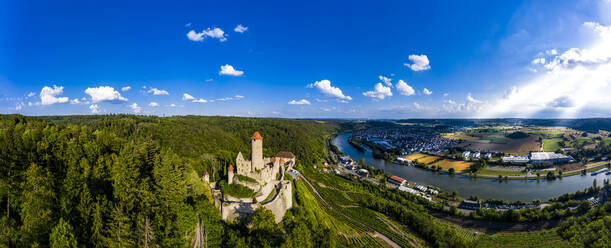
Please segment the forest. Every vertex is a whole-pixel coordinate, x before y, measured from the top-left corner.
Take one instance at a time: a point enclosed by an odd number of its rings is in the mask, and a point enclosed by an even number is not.
[[[250,135],[257,130],[264,136],[264,156],[270,156],[279,151],[292,151],[299,159],[300,167],[324,160],[324,137],[336,129],[337,125],[308,120],[299,120],[185,116],[179,117],[157,117],[122,115],[43,117],[26,117],[18,115],[2,115],[0,121],[0,247],[185,247],[192,244],[195,234],[201,226],[206,236],[206,247],[216,247],[229,244],[240,246],[290,245],[295,238],[319,247],[323,242],[332,242],[332,238],[323,239],[323,230],[312,230],[318,235],[304,235],[292,231],[309,229],[307,220],[294,223],[294,219],[308,219],[307,214],[296,207],[292,216],[293,220],[277,226],[267,216],[272,212],[260,210],[252,217],[262,219],[253,229],[246,228],[247,222],[230,223],[225,228],[220,220],[220,214],[213,204],[209,188],[200,179],[204,171],[209,171],[211,181],[216,181],[226,176],[226,168],[240,151],[247,156],[250,152]]]

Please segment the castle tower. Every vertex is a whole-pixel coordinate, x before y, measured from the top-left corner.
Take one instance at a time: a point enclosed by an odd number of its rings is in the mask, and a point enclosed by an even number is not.
[[[230,164],[228,168],[228,178],[227,180],[228,184],[232,184],[233,182],[233,178],[234,176],[233,171],[234,169],[232,165]]]
[[[251,171],[252,171],[264,168],[263,167],[262,142],[263,138],[258,131],[256,131],[251,138],[252,147],[251,160]]]

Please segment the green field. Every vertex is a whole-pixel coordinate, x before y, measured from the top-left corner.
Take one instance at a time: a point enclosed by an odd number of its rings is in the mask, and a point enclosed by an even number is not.
[[[511,171],[497,170],[493,170],[486,168],[483,169],[479,170],[477,174],[480,175],[491,176],[495,176],[495,177],[499,175],[504,176],[524,176],[527,174],[521,171]]]
[[[508,247],[548,247],[553,248],[572,247],[568,242],[564,240],[553,230],[548,230],[535,232],[517,233],[503,233],[491,235],[481,235],[475,247]]]
[[[559,143],[563,141],[562,138],[552,138],[550,139],[543,139],[544,147],[544,151],[547,152],[554,152],[561,148]]]

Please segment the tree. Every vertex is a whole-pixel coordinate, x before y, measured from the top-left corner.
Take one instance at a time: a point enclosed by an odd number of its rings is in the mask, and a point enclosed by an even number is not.
[[[583,211],[586,211],[590,209],[592,204],[591,203],[591,202],[587,200],[583,200],[580,205],[580,209]]]
[[[25,174],[26,180],[23,192],[23,201],[20,213],[22,221],[21,231],[23,244],[41,244],[48,241],[48,235],[52,226],[52,211],[53,201],[55,197],[50,181],[52,177],[49,171],[33,163],[32,163]]]
[[[113,210],[110,223],[107,225],[109,226],[107,238],[107,246],[112,247],[121,247],[119,248],[128,247],[133,247],[134,243],[133,238],[132,240],[131,224],[128,217],[123,211],[123,207],[118,204]]]
[[[454,168],[450,168],[449,171],[450,174],[454,174],[455,173],[455,169]]]
[[[74,234],[73,233],[72,226],[61,218],[60,218],[59,222],[53,229],[50,235],[49,243],[51,248],[77,248],[77,242]]]

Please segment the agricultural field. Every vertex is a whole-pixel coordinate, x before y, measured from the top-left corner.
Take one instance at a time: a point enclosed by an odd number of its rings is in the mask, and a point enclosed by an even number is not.
[[[474,162],[460,161],[445,159],[444,159],[432,164],[432,165],[443,168],[446,171],[453,167],[455,171],[459,172],[460,171],[468,170],[473,163]]]
[[[544,151],[547,152],[554,152],[561,148],[560,143],[564,141],[563,140],[562,138],[551,138],[547,139],[543,139]]]
[[[519,233],[500,233],[492,235],[481,235],[476,243],[476,247],[488,248],[489,247],[543,247],[556,248],[571,247],[569,243],[561,238],[554,229],[542,231]]]
[[[477,174],[480,175],[489,176],[493,176],[495,177],[499,175],[504,176],[524,176],[527,174],[519,170],[496,170],[488,168],[482,168],[484,169],[480,169]]]
[[[417,154],[411,154],[404,157],[412,161],[416,161],[416,159],[418,163],[425,164],[429,164],[441,158],[437,156],[427,155],[428,154],[415,153]]]
[[[509,153],[526,154],[532,151],[540,151],[539,135],[531,135],[525,138],[513,139],[507,139],[507,143],[494,143],[490,141],[493,139],[485,139],[466,141],[463,142],[458,145],[460,147],[471,150],[490,151],[497,151]]]

